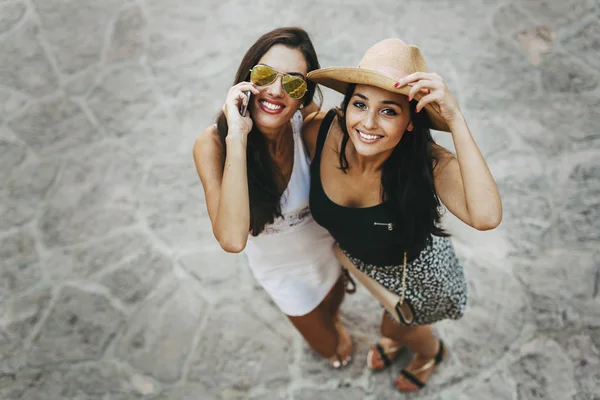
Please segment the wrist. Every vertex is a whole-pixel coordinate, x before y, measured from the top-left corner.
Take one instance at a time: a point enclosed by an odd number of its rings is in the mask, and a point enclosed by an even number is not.
[[[225,141],[228,147],[233,146],[233,147],[237,147],[241,146],[245,149],[247,142],[247,134],[234,130],[229,130],[229,131],[225,139]]]
[[[463,114],[459,112],[456,115],[451,118],[448,118],[446,121],[449,127],[451,132],[453,132],[456,130],[464,128],[466,125],[466,121]]]

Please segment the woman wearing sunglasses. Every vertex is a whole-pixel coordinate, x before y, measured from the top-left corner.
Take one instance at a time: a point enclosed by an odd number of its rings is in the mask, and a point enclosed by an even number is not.
[[[314,222],[309,210],[310,169],[301,134],[304,114],[318,108],[313,102],[317,85],[306,80],[306,73],[319,68],[317,56],[308,34],[300,28],[280,28],[263,35],[247,52],[243,58],[216,124],[207,128],[198,138],[194,146],[194,160],[203,186],[214,235],[224,250],[235,253],[244,251],[254,276],[313,349],[330,360],[334,369],[346,365],[351,358],[352,344],[337,315],[345,290],[340,267],[333,250],[334,241],[327,231]]]
[[[385,39],[369,49],[357,68],[331,67],[308,73],[309,79],[345,94],[341,109],[319,114],[307,122],[304,133],[308,149],[313,156],[310,207],[315,220],[328,229],[339,244],[338,255],[342,264],[352,271],[378,299],[387,311],[383,313],[380,330],[383,337],[367,354],[367,365],[374,370],[385,369],[396,357],[404,346],[416,354],[395,381],[400,391],[415,391],[424,386],[436,365],[442,361],[446,353],[443,342],[435,337],[429,324],[444,319],[456,319],[462,317],[467,301],[467,282],[448,236],[439,224],[441,204],[466,224],[480,230],[494,229],[501,221],[502,209],[497,187],[485,161],[473,138],[457,103],[439,75],[429,72],[420,50],[397,39]],[[434,142],[429,128],[451,132],[457,157]]]

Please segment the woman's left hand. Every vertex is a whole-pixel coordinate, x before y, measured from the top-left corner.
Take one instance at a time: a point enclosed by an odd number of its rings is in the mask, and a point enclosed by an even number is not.
[[[416,107],[416,112],[420,112],[427,104],[431,104],[434,109],[439,112],[446,121],[449,124],[458,119],[462,114],[460,109],[456,100],[447,87],[442,77],[435,73],[418,72],[409,75],[399,80],[395,85],[396,88],[406,85],[411,86],[408,96],[410,102],[419,91],[423,94]]]

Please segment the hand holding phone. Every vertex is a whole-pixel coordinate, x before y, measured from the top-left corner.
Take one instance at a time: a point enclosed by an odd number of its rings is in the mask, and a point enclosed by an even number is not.
[[[240,105],[239,111],[241,116],[244,117],[246,116],[248,106],[250,101],[251,93],[250,91],[245,91],[247,92],[244,92],[247,98],[246,104],[243,103],[245,102],[241,102]]]

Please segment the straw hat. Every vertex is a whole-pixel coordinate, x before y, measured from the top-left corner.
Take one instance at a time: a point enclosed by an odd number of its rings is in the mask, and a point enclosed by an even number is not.
[[[345,67],[329,67],[310,72],[307,77],[314,82],[326,86],[344,94],[349,83],[371,85],[396,93],[407,95],[412,87],[407,85],[395,89],[394,84],[402,78],[415,72],[428,72],[425,60],[418,47],[406,44],[399,39],[389,38],[377,43],[368,49],[357,68]],[[431,120],[433,129],[449,131],[449,127],[439,112],[429,103],[424,107]],[[424,95],[420,92],[413,97],[418,101]]]

